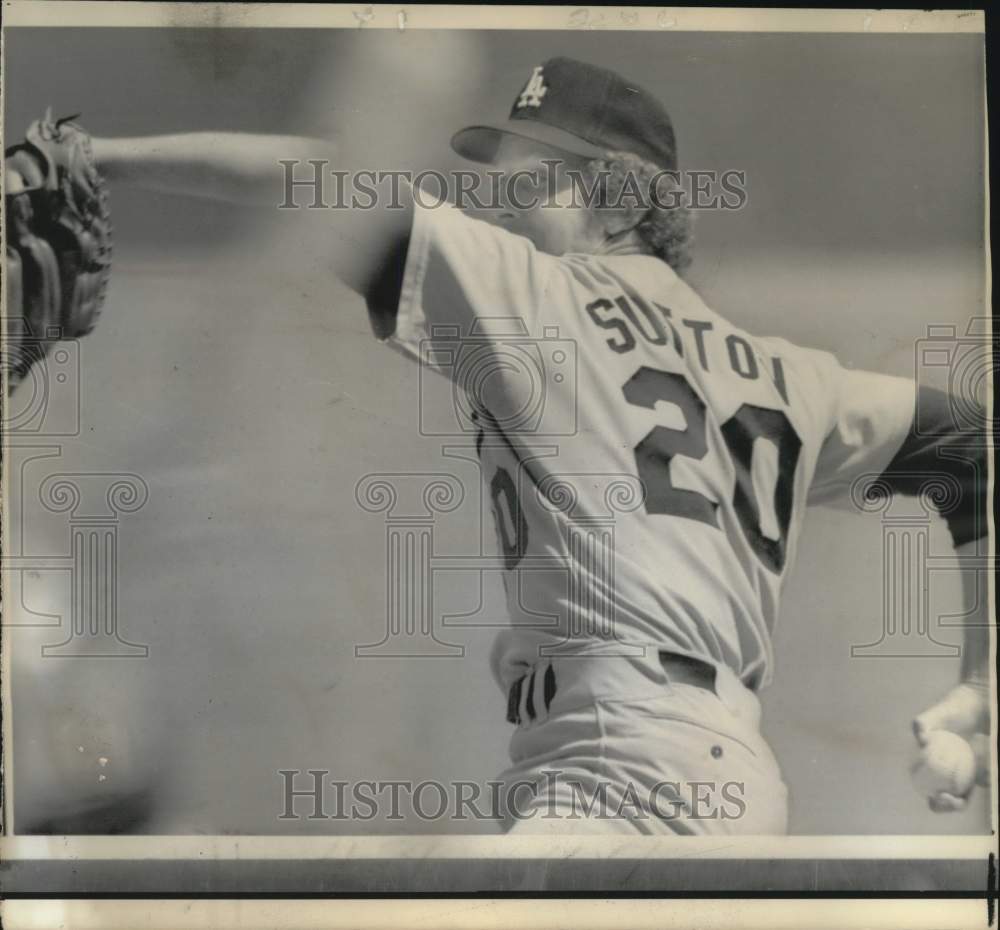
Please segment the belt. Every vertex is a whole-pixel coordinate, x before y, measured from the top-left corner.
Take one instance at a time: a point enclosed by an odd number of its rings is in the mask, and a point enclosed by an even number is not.
[[[519,725],[522,721],[521,704],[524,697],[524,712],[530,721],[547,714],[550,705],[558,690],[558,681],[553,667],[551,663],[520,677],[513,682],[508,691],[507,722]],[[710,663],[687,656],[661,651],[659,658],[669,683],[688,684],[714,692],[716,683],[716,668]],[[536,679],[541,672],[541,689],[536,689]]]

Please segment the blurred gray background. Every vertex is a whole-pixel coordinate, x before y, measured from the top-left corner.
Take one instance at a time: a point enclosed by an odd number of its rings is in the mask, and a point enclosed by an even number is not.
[[[7,603],[14,629],[15,816],[41,808],[59,787],[48,756],[61,713],[146,716],[131,752],[158,782],[169,829],[228,833],[353,832],[349,822],[281,821],[280,769],[326,768],[342,779],[487,779],[506,764],[505,701],[488,674],[489,627],[447,630],[466,650],[463,659],[354,659],[354,645],[380,640],[385,626],[384,519],[358,509],[354,485],[368,472],[448,471],[439,443],[416,435],[417,369],[372,340],[361,303],[331,279],[290,280],[280,267],[281,220],[260,211],[116,188],[111,192],[116,238],[115,271],[102,324],[81,346],[81,435],[63,441],[51,471],[133,472],[149,484],[149,503],[120,521],[119,620],[124,636],[151,647],[148,660],[39,659],[39,646],[66,638],[52,619],[66,613],[70,585],[59,573],[28,573]],[[985,311],[983,42],[977,36],[546,32],[433,33],[382,31],[51,29],[6,31],[6,130],[12,139],[47,105],[80,118],[95,135],[137,135],[210,129],[342,136],[345,148],[380,169],[455,165],[447,139],[461,125],[505,114],[532,67],[551,55],[571,55],[619,70],[662,96],[674,119],[684,168],[745,170],[749,199],[743,211],[700,214],[690,280],[710,306],[750,330],[833,351],[849,366],[913,375],[917,342],[931,325],[964,326]],[[984,794],[961,816],[935,817],[909,785],[910,718],[957,680],[957,658],[851,658],[851,647],[878,640],[883,619],[880,517],[816,510],[806,532],[775,635],[778,677],[765,696],[765,729],[790,784],[792,833],[980,833],[988,830]],[[66,551],[66,519],[32,512],[30,500],[12,535],[34,552]],[[930,582],[933,615],[958,609],[959,578],[944,571]],[[434,546],[460,553],[478,537],[478,526],[442,524]],[[502,598],[496,578],[488,583],[478,621],[503,622]],[[475,825],[408,822],[406,831],[475,829]],[[948,535],[935,523],[931,547],[949,553]],[[9,471],[16,477],[29,452],[14,450]],[[955,627],[935,629],[941,642],[960,642]],[[400,824],[375,821],[370,832],[400,832]]]

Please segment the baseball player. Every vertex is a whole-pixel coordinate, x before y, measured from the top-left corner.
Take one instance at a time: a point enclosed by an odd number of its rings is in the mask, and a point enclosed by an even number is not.
[[[743,332],[702,301],[681,276],[688,259],[689,216],[683,204],[620,196],[676,181],[679,164],[672,121],[656,96],[611,71],[568,58],[552,58],[528,74],[506,121],[463,129],[451,139],[456,152],[520,183],[505,186],[502,201],[478,212],[431,204],[404,184],[396,203],[365,209],[291,210],[287,223],[305,225],[313,250],[294,259],[325,263],[366,300],[375,335],[389,346],[451,378],[466,394],[485,488],[493,508],[511,626],[498,635],[491,660],[512,729],[503,816],[510,831],[780,834],[787,829],[787,792],[777,763],[761,734],[758,693],[773,677],[771,634],[810,503],[849,503],[865,475],[897,494],[917,494],[931,472],[957,490],[942,512],[960,555],[986,534],[984,441],[974,445],[953,426],[948,397],[903,378],[844,369],[831,354]],[[328,142],[275,136],[204,133],[136,139],[92,139],[97,169],[110,182],[273,207],[289,199],[289,178],[277,164],[330,158],[330,169],[351,172]],[[940,729],[971,737],[988,731],[988,627],[983,618],[966,628],[961,682],[913,723],[918,744]],[[928,802],[939,812],[965,806],[969,791],[933,790]],[[309,171],[293,175],[292,195],[308,186]],[[977,781],[989,775],[981,739]]]

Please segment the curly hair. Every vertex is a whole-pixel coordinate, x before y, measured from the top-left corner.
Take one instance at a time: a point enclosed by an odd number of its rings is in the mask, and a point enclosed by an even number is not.
[[[677,181],[657,166],[630,152],[606,151],[603,156],[590,159],[580,168],[580,175],[592,195],[596,190],[598,208],[633,201],[636,208],[645,208],[645,213],[636,227],[645,253],[658,257],[679,273],[691,264],[692,214],[677,195],[681,190]]]

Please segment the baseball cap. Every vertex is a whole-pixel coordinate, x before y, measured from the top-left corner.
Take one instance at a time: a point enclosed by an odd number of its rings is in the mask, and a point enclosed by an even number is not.
[[[508,118],[493,125],[475,125],[462,129],[451,138],[452,148],[462,156],[476,162],[493,163],[504,134],[520,136],[579,156],[596,157],[609,149],[634,153],[663,169],[677,170],[677,157],[674,130],[666,109],[652,94],[613,71],[567,57],[555,57],[534,68],[524,87],[515,99]]]

